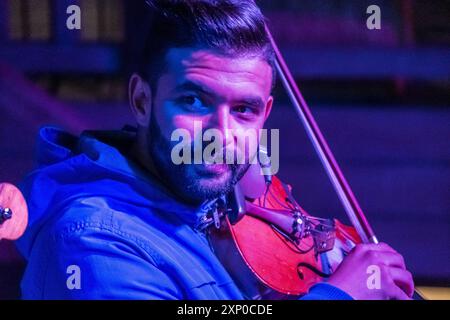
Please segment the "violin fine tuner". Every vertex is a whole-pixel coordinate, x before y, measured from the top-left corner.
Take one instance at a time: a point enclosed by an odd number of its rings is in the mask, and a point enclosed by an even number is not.
[[[299,210],[295,210],[293,214],[293,237],[297,243],[306,237],[312,236],[314,243],[314,248],[316,253],[323,253],[332,250],[334,246],[336,231],[334,221],[331,219],[326,219],[303,215]]]

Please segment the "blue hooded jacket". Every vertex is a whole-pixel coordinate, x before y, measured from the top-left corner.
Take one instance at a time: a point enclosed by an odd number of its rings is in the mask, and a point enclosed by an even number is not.
[[[181,203],[170,197],[162,185],[120,151],[122,147],[129,146],[135,134],[130,131],[118,131],[104,132],[97,135],[84,133],[78,138],[56,128],[45,127],[40,130],[37,145],[37,157],[38,167],[25,178],[21,186],[29,207],[29,225],[23,237],[17,241],[17,246],[28,262],[21,285],[23,299],[245,299],[229,274],[212,251],[204,234],[194,229],[202,215],[194,208]],[[349,295],[336,287],[323,283],[313,287],[302,299],[352,299]]]

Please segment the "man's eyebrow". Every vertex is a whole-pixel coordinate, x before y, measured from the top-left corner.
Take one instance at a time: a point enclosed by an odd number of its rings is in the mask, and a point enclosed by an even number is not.
[[[205,94],[212,95],[214,94],[213,91],[197,83],[190,81],[185,81],[176,86],[174,90],[175,92],[186,91],[191,91],[200,92]]]
[[[253,96],[249,96],[251,97],[246,97],[236,100],[240,103],[247,104],[255,107],[262,108],[263,108],[265,104],[264,104],[263,100],[259,97]]]
[[[174,92],[191,91],[203,93],[211,96],[215,96],[214,91],[197,83],[190,81],[184,81],[178,85],[174,88]],[[249,97],[244,97],[236,99],[234,103],[240,103],[250,105],[262,109],[265,105],[263,99],[257,96],[247,96]]]

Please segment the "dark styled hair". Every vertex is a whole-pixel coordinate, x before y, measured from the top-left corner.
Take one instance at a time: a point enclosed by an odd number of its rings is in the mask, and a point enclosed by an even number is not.
[[[272,66],[272,88],[275,80],[274,54],[268,37],[265,30],[265,18],[253,0],[147,0],[147,5],[149,12],[146,29],[147,33],[145,44],[141,52],[141,56],[139,70],[142,76],[149,81],[151,85],[156,85],[158,79],[166,66],[164,59],[170,48],[185,47],[200,47],[213,49],[224,54],[238,57],[247,56],[260,56]]]

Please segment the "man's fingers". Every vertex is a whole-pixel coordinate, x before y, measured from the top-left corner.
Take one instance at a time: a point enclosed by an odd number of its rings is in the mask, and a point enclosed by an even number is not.
[[[399,254],[395,252],[378,250],[371,250],[363,249],[362,255],[363,259],[369,264],[380,265],[378,266],[384,265],[392,267],[398,267],[396,268],[406,269],[405,263],[403,257]]]
[[[406,269],[406,266],[403,258],[400,254],[396,253],[387,252],[383,252],[382,255],[382,261],[385,265],[402,269]]]
[[[376,244],[370,243],[368,244],[360,244],[356,245],[354,249],[356,250],[363,251],[372,251],[383,252],[398,253],[394,249],[385,243],[380,243]]]
[[[408,297],[412,297],[412,296],[414,292],[414,284],[412,276],[410,272],[406,270],[399,268],[395,268],[390,267],[388,270],[389,274],[395,285],[399,287]]]
[[[387,297],[385,297],[389,300],[412,300],[403,290],[396,286],[393,283],[387,292]]]
[[[381,242],[377,244],[367,244],[371,250],[380,251],[382,251],[396,253],[398,252],[392,248],[392,247],[385,243]]]

